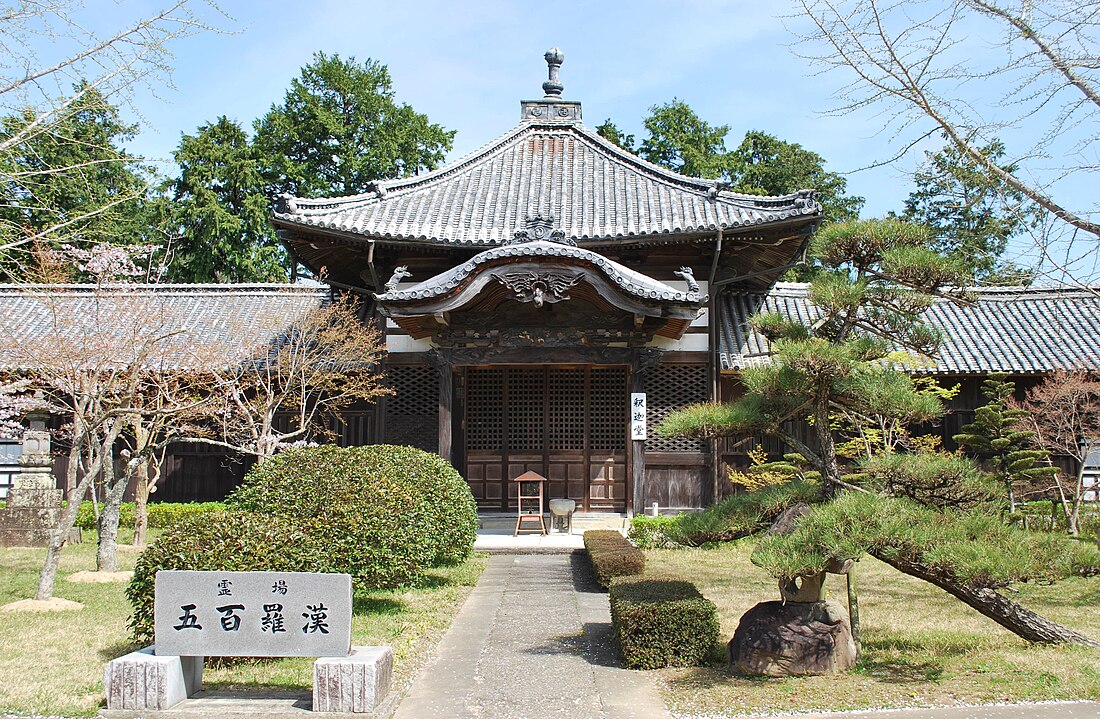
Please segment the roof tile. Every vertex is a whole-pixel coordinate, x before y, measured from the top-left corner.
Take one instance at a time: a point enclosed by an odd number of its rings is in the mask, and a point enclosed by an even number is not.
[[[603,240],[646,235],[692,233],[759,225],[799,217],[816,218],[821,210],[809,191],[782,197],[758,197],[721,191],[717,181],[682,176],[626,152],[579,123],[524,123],[463,159],[425,175],[383,182],[384,192],[317,200],[295,198],[280,205],[274,220],[282,226],[328,228],[374,238],[488,247],[508,241],[529,215],[555,216],[558,228],[573,240]]]
[[[935,365],[917,371],[934,374],[963,374],[997,372],[1020,373],[1044,373],[1059,369],[1078,369],[1100,372],[1100,292],[1089,288],[1030,287],[1026,288],[987,288],[975,290],[976,300],[968,305],[939,300],[925,312],[925,319],[943,333],[944,339],[934,360]],[[807,284],[779,283],[766,293],[728,293],[722,296],[719,335],[721,369],[737,370],[770,362],[768,344],[762,336],[748,329],[746,322],[751,315],[760,311],[775,311],[810,325],[820,314],[807,298]]]

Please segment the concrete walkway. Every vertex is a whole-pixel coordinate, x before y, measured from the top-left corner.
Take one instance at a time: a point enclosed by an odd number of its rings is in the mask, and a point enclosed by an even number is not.
[[[583,549],[583,537],[579,534],[558,533],[538,534],[524,534],[514,537],[512,530],[502,529],[488,530],[482,529],[478,531],[474,547],[475,551],[497,554],[566,554]]]
[[[396,711],[394,719],[427,719],[432,717],[492,719],[668,719],[663,703],[649,676],[618,667],[606,596],[594,586],[582,554],[493,555],[479,582],[439,646],[437,659],[423,670]]]

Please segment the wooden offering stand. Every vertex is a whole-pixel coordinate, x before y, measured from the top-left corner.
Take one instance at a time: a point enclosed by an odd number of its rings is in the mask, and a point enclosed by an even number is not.
[[[535,472],[529,471],[512,480],[517,483],[518,494],[517,499],[518,516],[514,536],[518,536],[521,532],[538,532],[546,536],[547,530],[543,514],[544,487],[546,478]],[[524,527],[524,524],[538,522],[538,528]]]

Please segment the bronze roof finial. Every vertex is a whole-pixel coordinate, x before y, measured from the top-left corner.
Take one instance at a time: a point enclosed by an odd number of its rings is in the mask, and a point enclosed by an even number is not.
[[[558,47],[551,47],[544,55],[546,61],[548,65],[548,81],[544,82],[542,86],[547,99],[560,97],[564,86],[560,83],[559,76],[560,67],[564,60],[564,54]]]

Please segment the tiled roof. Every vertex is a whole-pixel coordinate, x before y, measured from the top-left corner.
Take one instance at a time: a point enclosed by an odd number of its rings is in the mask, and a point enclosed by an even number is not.
[[[315,228],[377,239],[411,241],[463,246],[490,246],[509,241],[531,215],[552,216],[567,238],[583,242],[656,235],[703,233],[764,225],[800,218],[807,220],[820,216],[820,206],[808,191],[781,197],[750,196],[726,192],[713,180],[685,177],[632,155],[578,122],[525,122],[463,159],[425,175],[376,183],[375,190],[361,195],[321,200],[282,198],[273,217],[277,225],[289,228]]]
[[[1029,287],[975,289],[975,301],[966,305],[938,300],[925,314],[927,322],[942,331],[944,339],[934,360],[935,366],[916,370],[932,374],[1007,373],[1045,373],[1057,369],[1100,370],[1100,292],[1074,288]],[[810,324],[820,315],[807,299],[807,284],[779,283],[766,293],[755,294],[743,293],[727,294],[721,297],[720,358],[722,370],[738,370],[770,361],[766,339],[746,327],[747,318],[759,311],[777,312]]]
[[[608,279],[626,293],[642,299],[700,305],[706,302],[706,296],[700,298],[698,292],[682,291],[588,250],[549,241],[540,240],[485,250],[464,263],[436,276],[404,289],[395,289],[376,296],[380,303],[426,299],[442,295],[455,289],[480,266],[495,262],[526,259],[577,260],[598,267]]]
[[[157,342],[158,352],[149,361],[164,368],[184,368],[204,363],[212,358],[243,358],[256,355],[296,320],[329,301],[332,291],[326,286],[268,285],[126,285],[96,290],[95,285],[0,285],[0,366],[21,368],[27,365],[26,351],[51,346],[58,336],[79,343],[114,341],[120,360],[135,345],[124,337],[137,332],[157,332],[167,338]]]

